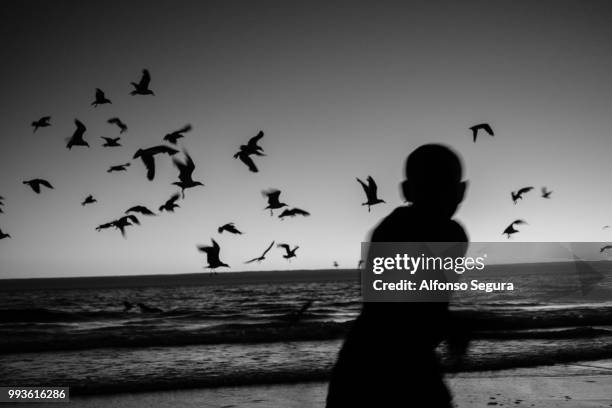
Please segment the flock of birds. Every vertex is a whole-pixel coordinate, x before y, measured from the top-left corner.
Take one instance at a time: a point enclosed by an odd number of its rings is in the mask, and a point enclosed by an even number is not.
[[[178,181],[171,183],[181,189],[158,207],[159,213],[166,212],[172,213],[179,206],[178,201],[185,198],[185,191],[192,188],[205,186],[202,182],[192,179],[196,166],[194,161],[187,151],[183,149],[183,160],[175,157],[179,152],[175,147],[180,139],[192,130],[192,125],[188,124],[165,135],[162,140],[167,143],[137,150],[133,156],[133,160],[140,159],[146,170],[146,178],[150,181],[154,180],[156,168],[156,157],[165,156],[172,157],[172,161],[178,172]],[[127,209],[120,217],[95,227],[97,231],[113,228],[119,231],[124,238],[127,227],[141,225],[138,216],[156,216],[155,212],[142,205],[137,205]],[[254,159],[266,156],[260,143],[265,133],[260,130],[256,135],[250,138],[246,144],[240,146],[232,158],[239,159],[253,174],[259,171]],[[285,217],[310,216],[309,211],[296,207],[291,207],[280,200],[281,190],[271,189],[261,192],[268,204],[265,208],[273,216],[275,210],[283,210],[278,216],[282,221]],[[230,266],[220,259],[220,245],[211,237],[211,245],[198,245],[197,249],[207,256],[207,267],[213,274],[217,268]],[[373,177],[368,176],[366,181],[356,178],[365,193],[366,200],[362,205],[367,207],[370,213],[371,207],[386,202],[378,196],[378,187]],[[91,147],[85,139],[87,128],[80,120],[75,119],[75,131],[67,140],[66,148],[70,150],[74,147]],[[151,76],[148,70],[144,69],[138,82],[131,82],[132,88],[130,95],[156,95],[150,88]],[[128,126],[118,117],[107,119],[107,123],[118,127],[120,136],[116,137],[101,137],[105,142],[101,145],[107,148],[120,147],[121,135],[128,131]],[[22,181],[37,194],[41,193],[43,188],[54,189],[53,185],[47,180],[39,178]],[[473,141],[475,144],[481,131],[492,137],[496,134],[489,123],[480,123],[469,128],[472,132]],[[94,107],[113,103],[100,88],[96,88],[94,101],[90,104]],[[298,246],[292,247],[285,243],[280,243],[275,246],[284,250],[283,258],[290,260],[297,257]],[[524,219],[517,219],[504,229],[503,234],[508,238],[520,231],[514,227],[528,224]],[[32,122],[33,132],[51,126],[51,116],[44,116]],[[243,234],[232,221],[221,226],[216,230],[220,235],[224,232],[237,235]],[[534,186],[527,186],[511,192],[511,199],[515,205],[523,196],[533,190]],[[266,248],[261,255],[246,261],[245,263],[262,262],[275,244],[274,240]],[[107,172],[126,172],[132,163],[128,162],[123,164],[109,166]],[[98,201],[90,194],[81,202],[82,206],[92,205]],[[541,198],[550,199],[552,192],[545,187],[541,187]],[[0,239],[11,238],[10,234],[4,233],[0,228]],[[4,197],[0,196],[0,213],[3,213]],[[612,248],[611,244],[601,248],[602,253]],[[339,267],[338,263],[334,261],[334,267]],[[360,259],[359,266],[364,262]]]

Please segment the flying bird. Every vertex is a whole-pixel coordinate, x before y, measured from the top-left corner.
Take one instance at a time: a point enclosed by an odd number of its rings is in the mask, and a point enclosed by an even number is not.
[[[263,209],[270,209],[270,214],[272,217],[274,209],[279,209],[288,205],[279,201],[279,197],[282,191],[275,189],[271,189],[266,191],[262,191],[262,195],[266,197],[268,202],[268,206]]]
[[[523,194],[524,194],[531,191],[535,187],[530,186],[528,187],[524,187],[515,192],[516,191],[511,191],[511,196],[514,204],[517,204],[517,201],[523,199]]]
[[[47,180],[36,178],[37,179],[26,180],[28,181],[23,181],[23,184],[29,185],[35,193],[40,194],[41,190],[41,185],[50,189],[54,189],[54,187]]]
[[[234,155],[234,159],[239,158],[248,168],[251,172],[257,173],[258,169],[254,162],[251,158],[249,154],[241,150]]]
[[[472,131],[473,139],[474,144],[476,142],[479,130],[483,130],[489,135],[494,137],[494,133],[491,127],[488,123],[481,123],[476,125],[469,128]]]
[[[169,133],[164,136],[163,140],[175,145],[176,145],[179,138],[183,138],[185,136],[182,134],[192,130],[192,125],[188,124],[183,127],[173,132]]]
[[[502,235],[506,234],[508,239],[510,238],[512,234],[519,232],[519,230],[515,229],[514,226],[517,225],[522,225],[527,224],[525,220],[518,219],[514,221],[503,231]]]
[[[132,164],[128,162],[128,163],[117,165],[111,166],[107,171],[108,173],[124,171],[127,171],[127,167],[128,167]]]
[[[254,162],[250,157],[250,155],[265,156],[263,153],[263,148],[257,143],[262,139],[264,135],[264,131],[259,131],[257,135],[250,138],[246,145],[241,145],[239,151],[233,155],[234,159],[238,158],[248,167],[251,172],[258,172],[258,168],[256,166]]]
[[[12,238],[10,234],[4,233],[0,228],[0,239],[9,238],[13,239]]]
[[[112,124],[113,124],[119,127],[120,131],[120,134],[126,132],[128,128],[126,124],[123,122],[118,117],[114,117],[109,119],[108,119],[107,123]]]
[[[218,233],[222,234],[225,230],[226,231],[233,234],[242,234],[242,232],[236,228],[234,223],[232,222],[231,222],[218,227]]]
[[[122,138],[118,137],[114,138],[106,137],[100,137],[105,140],[105,143],[101,146],[106,147],[119,147],[122,145],[121,144],[117,142]]]
[[[123,237],[125,238],[125,228],[128,226],[136,225],[140,225],[140,223],[137,217],[133,215],[126,215],[112,222],[112,226],[113,226],[117,229],[119,229]]]
[[[367,201],[361,205],[368,205],[368,212],[370,212],[372,206],[381,203],[387,203],[383,200],[377,197],[377,184],[371,176],[368,176],[367,180],[367,184],[358,178],[356,179],[362,187],[366,195]]]
[[[97,200],[92,196],[94,195],[88,195],[81,204],[83,206],[97,202]]]
[[[147,170],[147,179],[151,181],[154,179],[155,173],[155,161],[154,156],[158,154],[167,154],[170,156],[172,156],[179,152],[175,149],[168,146],[163,145],[159,145],[150,148],[144,149],[138,149],[136,153],[134,154],[133,159],[136,159],[140,157]]]
[[[604,246],[600,249],[600,253],[602,253],[610,249],[612,249],[612,245],[607,245],[605,246]]]
[[[212,246],[198,246],[197,248],[200,252],[204,252],[207,256],[208,265],[205,267],[210,269],[212,274],[216,268],[223,267],[230,267],[227,264],[222,262],[219,257],[220,247],[217,242],[213,239],[211,239],[212,243]]]
[[[131,85],[135,88],[131,91],[130,95],[154,95],[153,91],[149,89],[149,85],[151,80],[150,72],[146,69],[143,69],[141,78],[138,83],[132,82],[131,81]]]
[[[549,199],[550,199],[550,195],[552,194],[552,191],[547,190],[547,188],[546,187],[542,187],[541,191],[542,193],[542,198]]]
[[[277,247],[279,248],[283,248],[286,253],[282,257],[288,260],[292,258],[296,257],[296,252],[299,247],[300,246],[295,246],[292,250],[288,244],[278,244]]]
[[[32,122],[31,125],[34,129],[33,128],[33,132],[37,132],[38,128],[44,127],[47,127],[51,125],[50,122],[51,116],[44,116],[37,120]]]
[[[173,195],[172,195],[164,204],[159,207],[159,212],[165,211],[170,212],[174,212],[174,209],[180,207],[176,202],[180,197],[181,196],[177,193]]]
[[[299,208],[294,208],[290,209],[284,209],[280,215],[279,216],[280,219],[284,219],[284,217],[294,217],[297,215],[306,216],[310,216],[310,213],[306,211]]]
[[[70,138],[68,138],[67,144],[67,148],[70,150],[74,146],[84,146],[89,147],[89,145],[84,139],[84,134],[87,129],[83,123],[77,119],[75,119],[76,130]]]
[[[112,102],[107,98],[102,90],[98,88],[96,88],[95,96],[95,100],[91,103],[92,106],[97,107],[98,105],[107,104],[112,104]]]
[[[172,184],[177,186],[181,188],[182,197],[184,198],[186,189],[195,187],[200,186],[204,186],[204,184],[198,181],[194,181],[192,177],[195,169],[195,164],[191,157],[185,149],[184,151],[185,161],[181,161],[178,159],[173,159],[173,163],[179,171],[179,182],[173,182]]]
[[[131,212],[138,213],[148,216],[155,216],[155,213],[154,213],[146,207],[144,206],[138,205],[132,207],[125,211],[125,215]]]
[[[264,260],[266,255],[271,249],[274,246],[275,242],[276,241],[272,241],[272,242],[259,257],[256,257],[252,259],[245,262],[245,264],[256,262],[260,263],[261,262]]]
[[[112,221],[107,223],[101,224],[95,228],[98,232],[104,229],[106,229],[110,228],[114,226],[114,221]]]

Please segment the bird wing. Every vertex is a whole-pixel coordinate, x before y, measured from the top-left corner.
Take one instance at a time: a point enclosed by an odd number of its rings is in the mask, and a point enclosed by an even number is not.
[[[44,123],[48,123],[49,120],[50,122],[51,116],[45,116],[41,118],[40,119],[39,121]]]
[[[153,149],[153,154],[164,153],[165,153],[171,156],[179,152],[178,150],[166,145],[161,145],[154,148]]]
[[[133,215],[129,215],[125,217],[132,222],[137,225],[140,225],[140,223],[137,217]]]
[[[147,69],[143,69],[142,74],[142,76],[139,83],[139,87],[146,88],[148,88],[149,84],[150,84],[151,78],[149,71]]]
[[[260,259],[261,258],[258,257],[254,258],[245,262],[245,264],[247,264],[251,263]]]
[[[368,183],[368,192],[366,193],[369,201],[374,201],[377,197],[377,185],[373,178],[369,175],[367,179]]]
[[[111,118],[107,120],[107,123],[119,125],[120,121],[119,122],[119,118]]]
[[[359,182],[367,196],[369,193],[368,185],[364,183],[361,179],[357,178],[355,179]]]
[[[290,216],[294,214],[290,211],[291,210],[286,209],[282,211],[281,214],[279,214],[278,218],[284,218],[286,216]]]
[[[105,95],[103,91],[99,88],[96,88],[95,97],[96,101],[103,99],[105,99]]]
[[[279,190],[271,190],[267,192],[266,193],[266,194],[268,198],[268,203],[271,205],[276,204],[280,204],[279,197],[281,193],[281,191]]]
[[[241,161],[248,167],[251,172],[258,172],[258,169],[253,161],[248,154],[241,154],[239,153],[237,154]]]
[[[191,124],[187,124],[178,130],[172,133],[174,133],[178,134],[188,132],[192,130],[192,126]]]
[[[517,195],[522,195],[520,194],[526,193],[532,190],[533,190],[534,187],[530,186],[526,187],[525,187],[518,190]]]
[[[488,123],[483,123],[480,127],[487,132],[490,136],[494,136],[494,133],[491,127]]]
[[[502,234],[509,234],[513,232],[514,232],[513,224],[512,224],[507,227],[506,228],[503,232]]]
[[[295,208],[292,210],[294,214],[302,215],[307,216],[311,215],[310,214],[310,213],[306,211],[299,208]]]
[[[260,139],[263,138],[264,134],[264,132],[263,131],[259,131],[257,135],[250,138],[247,144],[250,149],[251,150],[255,149],[260,146],[257,145],[257,144]]]
[[[262,257],[264,257],[271,249],[274,246],[275,242],[276,241],[272,241],[271,243],[262,254],[261,258]]]
[[[477,139],[477,136],[478,130],[477,126],[473,126],[469,128],[472,132],[473,138],[473,142],[475,143]]]
[[[153,155],[144,154],[140,156],[147,170],[147,179],[149,180],[153,180],[155,175],[155,161]]]
[[[172,195],[170,199],[167,200],[166,205],[171,205],[175,203],[180,197],[181,196],[177,193],[173,195]]]
[[[39,184],[44,186],[50,189],[54,189],[54,187],[48,181],[43,179],[39,179],[38,182]]]
[[[527,222],[523,220],[519,219],[517,220],[516,220],[511,224],[514,225],[523,225],[527,224]]]
[[[290,251],[290,246],[287,244],[278,244],[277,247],[284,248],[287,254],[290,254],[291,250]]]

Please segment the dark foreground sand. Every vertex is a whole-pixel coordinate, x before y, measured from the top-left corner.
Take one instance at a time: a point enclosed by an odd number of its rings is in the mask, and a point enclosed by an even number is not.
[[[612,360],[597,361],[572,364],[486,372],[464,373],[447,376],[447,380],[455,396],[455,405],[459,408],[482,407],[536,407],[540,408],[567,407],[612,407]],[[154,392],[80,397],[73,397],[69,404],[34,404],[38,407],[47,406],[66,406],[82,408],[113,407],[122,408],[134,408],[138,407],[157,408],[196,407],[200,408],[217,407],[298,408],[323,407],[326,393],[326,384],[318,382],[287,385],[252,386]]]

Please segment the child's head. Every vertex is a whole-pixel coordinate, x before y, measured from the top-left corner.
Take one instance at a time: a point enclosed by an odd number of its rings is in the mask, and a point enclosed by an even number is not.
[[[406,180],[402,182],[402,188],[405,199],[421,210],[438,218],[450,218],[455,212],[459,204],[463,200],[467,182],[462,181],[462,165],[460,157],[448,147],[437,144],[427,144],[419,147],[408,156],[405,170]]]

